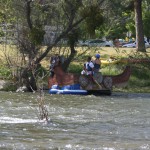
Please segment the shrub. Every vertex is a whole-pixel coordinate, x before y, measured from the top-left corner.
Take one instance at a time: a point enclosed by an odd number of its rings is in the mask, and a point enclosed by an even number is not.
[[[69,69],[68,67],[68,72],[75,73],[80,73],[83,69],[83,65],[78,65],[80,64],[76,65],[78,64],[70,64]]]
[[[0,78],[1,78],[5,79],[3,78],[9,79],[11,75],[11,70],[8,68],[4,66],[0,66]]]

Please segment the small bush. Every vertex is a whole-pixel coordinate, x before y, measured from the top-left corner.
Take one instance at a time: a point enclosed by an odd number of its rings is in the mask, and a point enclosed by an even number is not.
[[[5,79],[3,78],[8,79],[11,75],[11,70],[8,68],[4,66],[0,66],[0,78],[1,78]]]
[[[17,89],[17,85],[14,83],[10,83],[12,82],[6,81],[8,82],[4,85],[2,90],[7,91],[16,91]]]
[[[80,73],[83,69],[83,65],[70,64],[69,69],[68,67],[68,72],[75,73]]]
[[[47,70],[43,67],[42,66],[40,67],[39,68],[37,71],[38,76],[41,77],[46,76],[47,72]]]

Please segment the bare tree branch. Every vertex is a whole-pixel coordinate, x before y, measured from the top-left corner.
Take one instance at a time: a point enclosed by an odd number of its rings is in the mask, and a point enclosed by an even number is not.
[[[40,54],[42,55],[38,58],[37,59],[35,62],[35,63],[39,63],[45,56],[46,58],[46,56],[49,52],[60,40],[61,39],[67,35],[67,33],[68,33],[75,27],[82,22],[85,18],[81,18],[81,19],[76,22],[77,23],[72,24],[72,26],[70,26],[70,23],[68,26],[66,30],[59,35],[61,36],[58,36],[53,44],[47,47],[47,48],[43,54]]]

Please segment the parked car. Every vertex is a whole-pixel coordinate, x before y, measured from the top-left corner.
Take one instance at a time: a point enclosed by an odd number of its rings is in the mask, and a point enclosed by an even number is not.
[[[78,42],[76,42],[77,47],[78,46],[82,46],[84,42],[83,40],[78,40]]]
[[[128,42],[123,39],[118,39],[118,45],[115,46],[121,47],[126,44],[129,43],[129,42]],[[130,43],[131,43],[132,42],[130,42]]]
[[[114,46],[112,42],[110,41],[106,41],[98,39],[93,39],[91,40],[87,40],[84,42],[83,42],[81,46],[89,46],[102,47],[113,47]]]
[[[121,47],[125,47],[132,48],[136,47],[136,42],[134,42],[132,43],[125,44]],[[150,47],[150,45],[147,41],[143,41],[145,42],[145,46],[146,48]]]

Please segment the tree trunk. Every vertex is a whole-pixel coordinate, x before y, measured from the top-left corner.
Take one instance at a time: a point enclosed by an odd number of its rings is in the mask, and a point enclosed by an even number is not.
[[[70,63],[73,59],[75,56],[77,52],[75,49],[75,44],[78,38],[78,31],[74,29],[73,29],[71,33],[69,34],[68,35],[68,43],[70,48],[71,54],[69,56],[64,62],[62,66],[62,67],[64,71],[67,71],[68,67],[69,67]]]
[[[76,54],[76,50],[74,48],[74,44],[72,45],[70,45],[71,53],[67,59],[68,60],[65,60],[62,66],[63,70],[66,71],[67,71],[67,70],[69,66],[71,61],[72,61]]]
[[[136,47],[137,51],[144,52],[146,52],[145,44],[144,39],[144,32],[143,28],[142,13],[142,0],[134,0],[134,4],[135,18],[136,35]]]
[[[23,81],[28,91],[32,92],[37,90],[36,79],[36,78],[33,73],[32,70],[27,69],[29,68],[24,68],[23,73],[22,71],[22,75]]]

